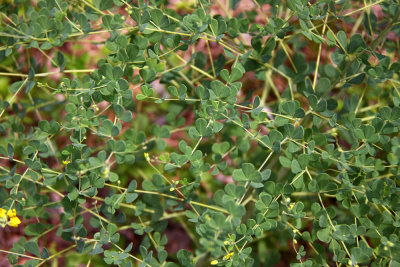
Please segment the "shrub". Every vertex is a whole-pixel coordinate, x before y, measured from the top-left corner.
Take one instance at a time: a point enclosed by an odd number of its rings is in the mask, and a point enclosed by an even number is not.
[[[90,265],[151,266],[284,266],[400,265],[399,216],[400,101],[399,26],[400,7],[397,0],[362,1],[246,0],[151,1],[97,0],[67,1],[62,0],[10,1],[1,2],[0,101],[0,225],[3,236],[18,235],[19,239],[12,246],[3,239],[0,251],[12,265],[46,266],[57,260],[64,266]]]

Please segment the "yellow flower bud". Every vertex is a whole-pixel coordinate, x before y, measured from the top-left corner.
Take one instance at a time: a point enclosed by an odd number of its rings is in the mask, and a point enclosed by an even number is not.
[[[107,177],[109,175],[110,171],[109,167],[106,167],[103,172],[103,174],[102,172],[103,176]]]
[[[91,108],[95,109],[95,111],[98,111],[100,109],[98,107],[94,102],[91,106]]]
[[[212,260],[214,261],[210,261],[212,262],[209,264],[214,265],[218,264],[218,260]]]
[[[232,252],[228,254],[223,257],[224,260],[229,260],[234,254],[234,252]]]
[[[1,208],[0,209],[0,218],[2,218],[6,217],[6,210],[5,210]]]
[[[7,211],[7,216],[11,218],[16,216],[16,210],[14,209],[10,210]]]
[[[17,217],[12,217],[9,222],[9,224],[8,222],[9,226],[14,227],[18,227],[18,226],[21,222],[19,218]]]

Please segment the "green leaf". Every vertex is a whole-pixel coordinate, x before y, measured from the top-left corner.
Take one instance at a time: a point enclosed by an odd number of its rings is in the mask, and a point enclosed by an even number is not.
[[[49,258],[50,254],[46,248],[44,246],[42,250],[41,257],[42,259],[46,259]]]
[[[343,47],[346,51],[347,49],[347,36],[345,32],[343,31],[339,31],[336,35],[338,40],[339,40],[341,47]]]
[[[149,180],[145,180],[144,182],[143,180],[142,186],[144,190],[153,191],[157,191],[157,187]]]
[[[27,242],[24,246],[25,249],[29,252],[38,257],[41,257],[41,253],[38,245],[37,242],[33,241],[28,241],[30,242]]]
[[[259,210],[263,211],[267,209],[270,205],[272,201],[272,196],[270,194],[263,192],[259,194],[259,199],[256,203],[256,208]]]
[[[223,69],[222,71],[221,69],[220,75],[222,79],[226,82],[229,82],[230,81],[230,77],[229,72],[227,69]]]
[[[238,68],[237,67],[233,67],[231,71],[231,73],[229,81],[232,82],[239,80],[243,75],[242,71]]]
[[[297,108],[298,108],[298,103],[294,101],[286,101],[282,103],[281,102],[280,109],[284,114],[287,114],[291,116],[294,116],[295,113]]]
[[[214,134],[215,133],[217,133],[221,131],[223,127],[223,124],[217,121],[214,121],[212,124]]]
[[[279,159],[279,161],[283,167],[288,168],[290,168],[292,163],[293,162],[289,159],[283,156],[280,156]]]
[[[130,204],[131,203],[136,199],[137,199],[138,195],[137,193],[127,193],[126,196],[126,203]]]
[[[148,97],[143,94],[140,94],[140,93],[136,95],[136,99],[139,100],[139,101],[147,98]]]
[[[330,232],[330,228],[326,228],[322,229],[318,231],[317,232],[317,236],[319,240],[325,243],[326,243],[330,242],[331,238]]]
[[[299,163],[295,158],[293,161],[292,159],[291,166],[291,171],[296,174],[302,171],[302,169]]]
[[[237,169],[235,170],[234,170],[232,174],[233,180],[239,182],[246,181],[247,179],[242,170],[241,169]]]
[[[120,131],[118,127],[117,126],[113,126],[111,131],[111,135],[114,137],[119,135]]]
[[[79,195],[79,190],[78,192],[77,188],[74,187],[70,193],[68,193],[68,198],[72,201],[76,200],[77,199]]]
[[[298,9],[297,5],[302,3],[299,2],[301,1],[295,0],[289,0],[286,2],[289,9],[295,12],[299,11],[298,10]]]
[[[211,19],[211,20],[210,28],[212,33],[216,38],[218,35],[218,21],[215,19]]]
[[[10,161],[14,160],[13,159],[14,153],[14,148],[9,142],[7,146],[8,148],[8,156]]]
[[[121,67],[117,66],[115,66],[112,71],[113,73],[113,79],[116,80],[120,79],[123,75],[123,71]]]
[[[318,82],[316,88],[316,92],[319,94],[317,95],[322,95],[327,92],[328,92],[329,88],[330,90],[331,85],[330,80],[328,78],[322,77],[324,78],[320,78]]]
[[[188,250],[182,249],[178,251],[177,256],[179,263],[180,261],[181,266],[194,267],[193,259],[191,259],[192,254]]]
[[[22,86],[25,83],[22,81],[16,81],[18,82],[14,82],[9,88],[9,89],[11,93],[15,93],[19,90],[20,90]]]
[[[136,190],[137,186],[137,182],[134,180],[132,180],[129,184],[128,189],[127,187],[127,192],[134,192]]]
[[[133,117],[132,112],[128,110],[129,111],[127,111],[122,115],[121,120],[126,123],[130,122],[131,121]]]
[[[206,134],[207,123],[205,119],[201,118],[197,119],[195,123],[196,127],[196,129],[201,136],[204,136],[205,132]]]
[[[174,86],[168,86],[167,91],[168,89],[169,94],[174,97],[178,97],[179,96],[177,88]]]
[[[111,8],[113,5],[113,1],[111,0],[95,0],[94,2],[97,7],[98,8],[103,11],[103,10],[107,10]]]
[[[155,22],[155,24],[160,26],[163,16],[163,12],[159,9],[154,9],[150,10],[150,15],[153,22]]]

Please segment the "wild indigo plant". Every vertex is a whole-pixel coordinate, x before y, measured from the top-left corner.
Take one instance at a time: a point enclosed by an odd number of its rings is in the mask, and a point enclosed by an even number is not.
[[[400,197],[399,193],[400,125],[400,66],[399,61],[400,5],[398,0],[335,1],[331,0],[214,0],[177,1],[155,0],[87,0],[77,1],[55,0],[6,0],[0,4],[0,196],[0,260],[7,256],[10,264],[17,266],[98,266],[105,265],[128,266],[319,266],[400,266]],[[14,244],[8,242],[10,235],[19,236]]]

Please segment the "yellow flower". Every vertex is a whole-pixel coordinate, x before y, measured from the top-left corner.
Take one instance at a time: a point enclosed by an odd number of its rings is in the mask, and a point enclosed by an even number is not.
[[[4,209],[0,208],[0,218],[2,218],[6,217],[6,211]]]
[[[212,260],[214,261],[210,261],[212,262],[209,264],[214,265],[218,264],[218,260]]]
[[[62,163],[64,165],[66,165],[70,163],[70,161],[68,160],[63,160]]]
[[[11,218],[14,217],[16,217],[16,210],[14,209],[10,210],[7,211],[7,216]]]
[[[105,167],[105,170],[104,168],[102,175],[103,173],[103,177],[108,177],[109,173],[110,173],[110,171],[109,167]]]
[[[19,218],[17,217],[14,217],[10,218],[9,222],[9,226],[14,227],[18,227],[18,226],[21,222]]]
[[[228,254],[223,257],[224,260],[229,260],[234,254],[234,252],[232,252]]]
[[[295,203],[290,203],[289,208],[289,210],[291,210],[295,207]]]

